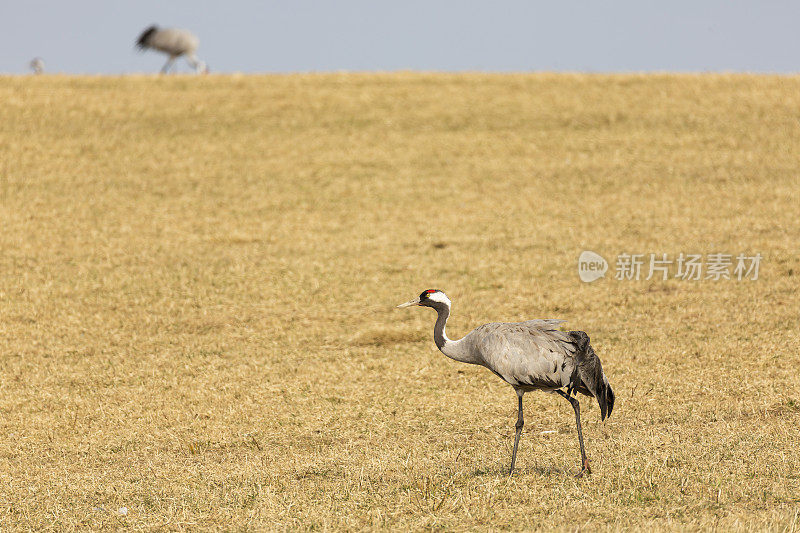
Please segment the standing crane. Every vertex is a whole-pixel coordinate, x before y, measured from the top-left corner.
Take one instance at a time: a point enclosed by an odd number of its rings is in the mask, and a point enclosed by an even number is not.
[[[480,326],[459,340],[450,340],[445,333],[446,322],[450,314],[451,301],[441,290],[430,289],[423,292],[415,299],[396,307],[424,306],[433,308],[438,315],[434,330],[434,340],[438,349],[448,357],[457,361],[484,366],[513,387],[518,397],[518,416],[510,470],[513,474],[520,437],[524,423],[523,414],[523,394],[530,391],[539,390],[558,394],[570,402],[575,412],[582,466],[577,478],[591,473],[584,446],[580,417],[580,407],[577,392],[597,399],[601,410],[601,421],[610,416],[614,405],[615,395],[602,369],[601,362],[590,345],[588,335],[582,331],[563,332],[557,329],[563,320],[533,320],[516,323],[491,323]]]
[[[45,66],[44,61],[41,57],[36,57],[30,61],[29,66],[34,74],[43,74]]]
[[[160,51],[168,55],[168,60],[161,70],[162,74],[168,72],[177,58],[181,56],[185,57],[187,62],[194,68],[197,73],[207,73],[207,68],[204,62],[199,60],[195,54],[199,44],[198,38],[188,30],[171,28],[162,29],[152,25],[141,33],[136,43],[137,47],[141,50],[151,49]]]

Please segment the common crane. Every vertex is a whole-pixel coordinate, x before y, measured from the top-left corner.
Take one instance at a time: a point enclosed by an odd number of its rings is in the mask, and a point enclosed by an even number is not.
[[[168,55],[168,59],[161,71],[162,74],[168,72],[177,57],[184,56],[189,64],[194,68],[197,73],[204,73],[208,71],[204,62],[199,60],[195,54],[199,44],[198,38],[188,30],[171,28],[162,29],[152,25],[141,33],[136,43],[137,47],[141,50],[152,49],[160,51]]]
[[[43,74],[45,66],[44,61],[41,57],[36,57],[30,61],[29,66],[34,74]]]
[[[518,416],[510,470],[513,474],[519,441],[523,426],[523,394],[530,391],[539,390],[558,394],[570,402],[575,413],[581,456],[581,469],[577,477],[591,473],[584,446],[580,417],[580,406],[577,396],[578,392],[597,399],[601,410],[601,421],[610,415],[614,405],[615,395],[602,369],[601,363],[590,344],[588,335],[582,331],[563,332],[557,329],[563,320],[533,320],[516,323],[491,323],[480,326],[459,340],[450,340],[445,333],[446,322],[450,314],[451,301],[441,290],[430,289],[423,292],[415,299],[396,307],[424,306],[433,308],[439,314],[434,329],[434,340],[439,350],[448,357],[457,361],[484,366],[513,387],[518,397]]]

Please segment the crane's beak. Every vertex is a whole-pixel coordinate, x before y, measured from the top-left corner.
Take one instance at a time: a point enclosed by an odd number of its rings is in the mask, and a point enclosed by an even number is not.
[[[419,297],[418,297],[413,300],[396,306],[396,308],[404,308],[416,305],[419,305],[420,301]]]

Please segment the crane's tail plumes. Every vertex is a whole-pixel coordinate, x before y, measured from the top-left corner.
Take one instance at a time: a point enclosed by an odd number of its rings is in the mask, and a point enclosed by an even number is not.
[[[604,394],[606,399],[605,401],[607,408],[606,414],[605,415],[606,417],[610,416],[613,410],[615,398],[615,395],[610,385],[606,379],[604,379]]]
[[[158,29],[156,25],[152,25],[142,32],[136,42],[136,46],[141,50],[148,48],[148,43],[149,39]]]
[[[589,337],[584,331],[571,331],[569,333],[577,347],[576,354],[577,360],[576,371],[573,375],[574,384],[570,384],[570,389],[575,389],[587,395],[594,396],[598,401],[601,411],[601,421],[611,415],[614,406],[615,396],[612,388],[603,372],[600,360],[589,343]]]

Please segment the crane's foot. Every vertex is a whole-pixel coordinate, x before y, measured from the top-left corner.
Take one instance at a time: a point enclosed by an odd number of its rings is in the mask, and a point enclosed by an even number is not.
[[[578,478],[582,478],[584,474],[591,474],[591,469],[587,458],[583,462],[581,471],[574,477]]]

